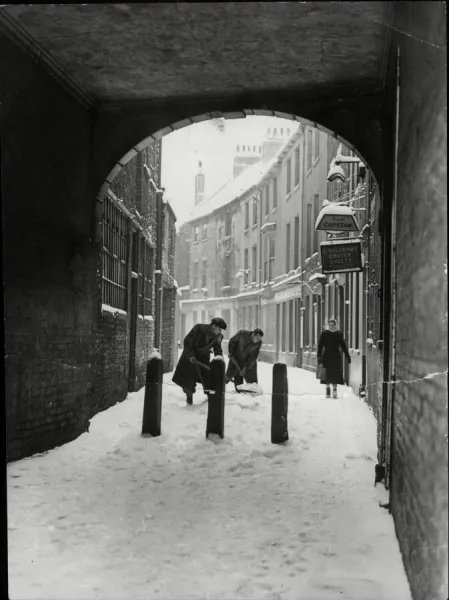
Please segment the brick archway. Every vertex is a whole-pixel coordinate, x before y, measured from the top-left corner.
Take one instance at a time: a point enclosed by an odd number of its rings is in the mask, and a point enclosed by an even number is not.
[[[100,202],[113,180],[127,163],[150,143],[187,126],[216,118],[234,119],[249,116],[271,116],[300,122],[317,128],[342,142],[347,147],[354,151],[370,168],[378,184],[383,180],[386,174],[385,156],[382,150],[385,140],[385,134],[389,133],[387,116],[381,102],[381,97],[375,97],[354,99],[332,98],[325,104],[321,103],[317,106],[309,102],[298,102],[291,98],[270,101],[270,105],[286,110],[269,109],[265,104],[262,108],[249,109],[241,108],[246,102],[219,100],[212,102],[212,109],[196,112],[193,107],[176,105],[164,110],[146,108],[140,112],[133,111],[111,110],[101,112],[98,117],[95,133],[94,171],[93,176],[95,195]],[[142,132],[150,132],[146,135],[142,136]]]

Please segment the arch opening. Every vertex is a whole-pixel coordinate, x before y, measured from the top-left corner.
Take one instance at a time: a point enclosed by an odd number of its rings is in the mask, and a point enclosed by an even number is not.
[[[289,120],[302,125],[312,127],[321,131],[340,142],[362,160],[370,169],[371,174],[375,179],[377,185],[379,185],[379,175],[369,167],[369,162],[366,158],[365,153],[358,148],[348,139],[335,130],[330,129],[318,122],[303,118],[295,114],[266,109],[244,109],[240,111],[211,111],[185,118],[163,127],[141,139],[116,162],[105,178],[97,197],[100,202],[105,195],[111,184],[126,164],[140,152],[155,142],[162,140],[165,136],[190,126],[207,121],[216,121],[220,124],[227,120],[242,119],[255,116],[268,117],[274,117],[280,119]]]

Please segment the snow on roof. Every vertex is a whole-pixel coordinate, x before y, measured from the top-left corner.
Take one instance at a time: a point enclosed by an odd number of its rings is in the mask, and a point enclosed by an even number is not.
[[[268,162],[259,161],[248,167],[235,178],[232,179],[210,197],[193,208],[188,217],[186,222],[190,222],[210,214],[228,204],[241,196],[253,186],[258,184],[260,181],[276,163],[284,146],[282,146],[277,154]]]
[[[189,215],[188,220],[191,221],[207,215],[224,206],[241,195],[251,187],[257,183],[265,171],[267,165],[260,161],[248,167],[234,179],[229,181],[210,197],[193,208]]]

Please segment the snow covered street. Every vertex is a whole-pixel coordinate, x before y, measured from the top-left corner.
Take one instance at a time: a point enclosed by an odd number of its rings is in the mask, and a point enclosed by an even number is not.
[[[9,586],[11,599],[90,600],[161,598],[167,600],[207,599],[346,600],[411,600],[391,515],[378,504],[387,497],[382,485],[374,488],[374,466],[376,462],[376,422],[367,405],[346,387],[339,387],[339,399],[328,399],[313,373],[289,367],[289,441],[284,445],[271,445],[270,436],[272,365],[259,363],[259,377],[264,396],[227,394],[225,412],[225,439],[205,439],[207,407],[202,390],[195,393],[193,407],[186,406],[183,390],[171,384],[171,374],[165,375],[161,437],[141,437],[144,390],[129,395],[127,400],[92,418],[90,432],[62,447],[8,465]]]

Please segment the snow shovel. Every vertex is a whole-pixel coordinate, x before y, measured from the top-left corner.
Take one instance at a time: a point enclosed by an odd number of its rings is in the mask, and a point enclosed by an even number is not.
[[[203,389],[207,394],[211,393],[211,391],[205,389],[204,381],[199,367],[201,364],[201,367],[210,372],[210,367],[209,367],[200,361],[199,362],[196,358],[193,364],[195,365],[200,381],[203,387]]]
[[[247,389],[242,390],[238,389],[235,385],[237,393],[245,393],[254,396],[258,395],[258,393],[252,390],[245,390]],[[245,379],[241,369],[240,368],[235,359],[234,359],[231,355],[230,360],[237,368],[239,373],[243,380],[244,379]],[[245,384],[241,384],[239,385],[243,385]]]

